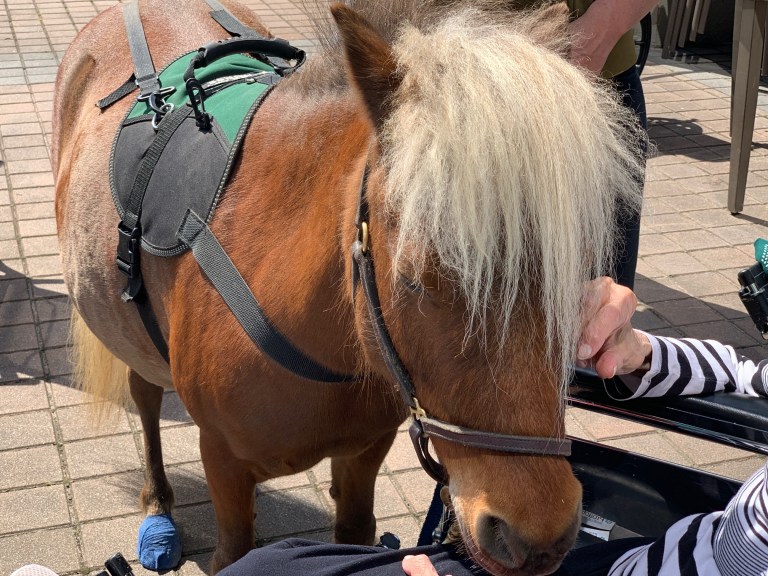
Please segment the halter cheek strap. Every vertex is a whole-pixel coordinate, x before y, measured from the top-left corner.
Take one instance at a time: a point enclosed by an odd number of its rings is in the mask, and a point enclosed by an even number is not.
[[[428,448],[429,438],[434,437],[469,447],[507,453],[552,456],[569,456],[571,452],[571,441],[563,438],[507,435],[466,428],[429,417],[420,404],[411,379],[395,349],[384,320],[377,288],[371,250],[371,233],[368,225],[370,212],[366,195],[369,172],[367,163],[361,181],[359,202],[356,221],[358,236],[352,247],[353,265],[353,291],[359,281],[362,287],[377,344],[390,374],[398,385],[403,400],[410,410],[413,420],[409,432],[422,467],[437,481],[447,483],[446,469],[432,457]]]

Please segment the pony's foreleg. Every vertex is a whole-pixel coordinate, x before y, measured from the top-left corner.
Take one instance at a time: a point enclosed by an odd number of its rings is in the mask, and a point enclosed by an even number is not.
[[[375,481],[380,467],[395,438],[396,429],[381,437],[360,454],[349,457],[334,457],[331,462],[332,476],[331,496],[336,500],[336,520],[334,530],[334,538],[337,543],[360,544],[369,545],[374,543],[376,522],[373,510]]]
[[[218,532],[218,541],[211,563],[210,574],[215,574],[239,559],[252,549],[254,544],[254,492],[256,480],[252,472],[238,460],[224,440],[201,429],[200,442],[201,455],[205,471],[209,491],[214,507]]]
[[[163,389],[145,380],[132,369],[129,374],[130,393],[137,407],[143,427],[145,463],[145,477],[140,499],[142,509],[147,515],[140,528],[138,548],[140,562],[146,568],[152,570],[167,570],[175,567],[181,559],[181,544],[179,534],[175,524],[170,516],[174,501],[173,491],[165,473],[162,454],[159,420],[163,396]]]

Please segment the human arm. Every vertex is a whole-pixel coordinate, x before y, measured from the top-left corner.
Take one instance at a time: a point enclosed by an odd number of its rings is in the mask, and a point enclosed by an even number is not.
[[[738,392],[754,396],[768,396],[768,360],[757,364],[739,354],[730,346],[711,340],[682,339],[654,336],[632,328],[631,319],[636,307],[637,299],[630,290],[616,284],[608,278],[600,278],[589,283],[585,298],[582,334],[577,352],[578,364],[593,366],[600,377],[609,378],[618,374],[631,392],[629,398],[710,393],[721,391]]]
[[[631,550],[618,559],[610,569],[608,576],[657,576],[665,574],[693,574],[727,576],[765,576],[768,563],[768,479],[768,471],[765,464],[748,479],[729,503],[725,511],[688,516],[675,523],[654,543]]]
[[[586,11],[569,25],[569,33],[572,38],[570,53],[571,62],[596,74],[600,73],[610,53],[620,38],[657,5],[660,0],[595,0]]]

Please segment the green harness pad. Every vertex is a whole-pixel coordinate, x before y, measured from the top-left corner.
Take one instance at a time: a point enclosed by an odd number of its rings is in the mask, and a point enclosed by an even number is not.
[[[754,243],[755,253],[755,259],[760,263],[762,267],[764,272],[768,273],[768,241],[761,238],[757,238]]]
[[[114,202],[121,219],[125,216],[131,193],[144,162],[143,174],[151,173],[140,210],[143,249],[155,255],[170,256],[179,254],[188,248],[177,239],[177,232],[189,208],[209,223],[223,189],[227,182],[247,128],[258,107],[279,78],[272,67],[256,59],[240,54],[226,56],[197,71],[196,76],[205,89],[205,111],[213,117],[210,129],[202,129],[195,119],[183,77],[191,59],[196,55],[196,51],[180,56],[158,75],[162,88],[175,87],[175,91],[165,98],[165,103],[174,105],[173,111],[166,114],[158,126],[160,131],[165,123],[177,125],[165,146],[153,153],[150,149],[158,133],[152,125],[154,113],[147,102],[138,100],[125,117],[114,140],[110,164],[110,184]]]

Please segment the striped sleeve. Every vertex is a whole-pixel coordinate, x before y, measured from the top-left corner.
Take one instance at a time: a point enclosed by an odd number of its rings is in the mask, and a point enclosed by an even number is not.
[[[628,551],[616,561],[608,572],[608,576],[721,576],[714,559],[712,537],[722,512],[694,515],[682,519],[670,527],[663,537],[651,544]]]
[[[722,576],[765,576],[768,572],[768,480],[767,475],[768,463],[763,468],[746,481],[737,494],[730,502],[714,535],[713,543],[715,560]]]
[[[614,563],[607,576],[768,576],[768,464],[747,480],[729,504],[725,512],[689,516],[675,523],[665,534],[654,543],[628,551]]]
[[[737,392],[753,396],[768,396],[768,360],[764,360],[756,364],[751,360],[736,353],[734,348],[713,340],[679,339],[646,334],[652,346],[651,367],[642,377],[629,375],[620,377],[631,393],[624,400],[642,397],[652,397],[706,394],[717,392]]]

